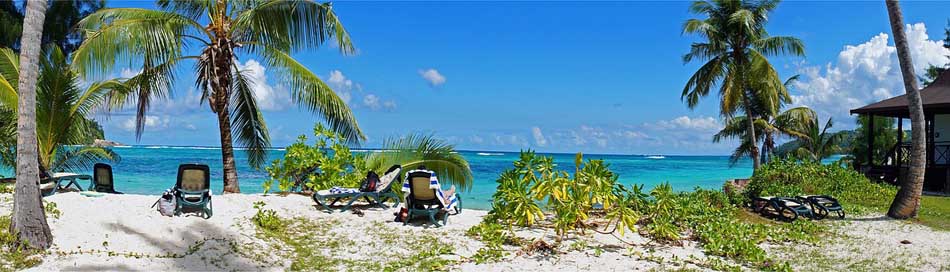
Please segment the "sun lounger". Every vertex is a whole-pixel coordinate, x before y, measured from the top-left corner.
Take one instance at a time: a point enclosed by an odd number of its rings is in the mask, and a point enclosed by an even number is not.
[[[176,199],[176,204],[175,215],[179,215],[189,209],[201,214],[206,219],[211,217],[213,213],[211,200],[210,179],[210,170],[207,165],[199,164],[180,164],[176,184],[174,188],[174,192]]]
[[[406,194],[406,208],[408,211],[406,218],[403,219],[404,225],[409,223],[416,216],[424,216],[428,217],[430,222],[438,226],[437,217],[441,216],[442,225],[447,224],[447,219],[449,215],[455,215],[461,213],[461,204],[459,195],[455,194],[448,196],[443,195],[442,191],[435,172],[423,168],[415,170],[409,171],[403,186],[403,190]]]
[[[93,191],[98,192],[116,194],[122,194],[114,190],[114,183],[112,167],[110,165],[102,163],[96,163],[93,168],[93,179],[92,186],[90,186],[89,191]]]
[[[55,173],[51,174],[41,174],[40,186],[41,193],[44,197],[53,195],[63,189],[74,187],[81,191],[82,189],[77,180],[90,180],[92,176],[72,173]],[[64,182],[66,182],[64,186]]]
[[[801,217],[814,218],[814,215],[807,205],[800,200],[794,198],[780,197],[766,196],[753,198],[753,206],[754,210],[764,216],[777,218],[784,221],[791,222]]]
[[[830,196],[824,195],[806,195],[804,196],[797,196],[798,199],[810,205],[816,219],[824,219],[832,212],[836,213],[839,219],[843,219],[845,217],[845,213],[838,200]]]
[[[377,206],[385,209],[389,207],[384,204],[386,201],[391,200],[395,202],[394,207],[398,206],[400,202],[399,198],[392,189],[391,185],[393,181],[397,180],[401,171],[401,166],[397,165],[392,165],[380,179],[374,190],[365,192],[355,188],[341,188],[337,187],[327,190],[321,190],[314,193],[312,197],[314,201],[328,211],[332,211],[332,206],[341,200],[346,199],[350,200],[342,207],[341,212],[349,210],[355,201],[362,198],[371,205]]]

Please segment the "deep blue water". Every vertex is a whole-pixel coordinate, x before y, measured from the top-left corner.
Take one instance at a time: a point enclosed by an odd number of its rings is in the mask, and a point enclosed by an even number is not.
[[[603,159],[609,164],[609,168],[619,175],[619,181],[625,184],[644,184],[646,191],[663,182],[669,182],[675,190],[690,190],[696,187],[718,189],[728,179],[748,177],[752,173],[750,161],[744,161],[731,168],[727,156],[666,156],[662,158],[638,155],[585,155],[585,159]],[[177,166],[181,163],[202,163],[210,165],[212,172],[212,188],[217,194],[221,189],[221,160],[220,149],[208,147],[138,146],[113,148],[121,157],[121,161],[113,165],[116,190],[127,193],[140,194],[158,194],[174,185],[177,172]],[[518,152],[496,152],[462,151],[461,153],[469,161],[475,180],[471,191],[462,193],[465,208],[488,209],[498,175],[505,169],[511,168],[514,161],[518,159]],[[267,173],[255,171],[247,165],[245,156],[242,151],[236,151],[236,156],[240,186],[243,193],[263,193],[261,184],[267,177]],[[553,156],[559,168],[573,172],[574,154],[542,154]],[[283,157],[284,150],[278,149],[270,152],[270,159]],[[10,176],[10,170],[6,170],[3,176]]]

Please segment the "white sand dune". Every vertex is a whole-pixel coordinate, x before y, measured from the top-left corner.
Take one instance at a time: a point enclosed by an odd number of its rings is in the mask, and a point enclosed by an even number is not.
[[[82,196],[77,193],[61,193],[44,199],[56,203],[62,215],[49,220],[54,236],[54,246],[40,265],[31,269],[35,271],[68,270],[103,271],[189,271],[250,270],[281,271],[289,269],[290,261],[279,258],[273,247],[255,235],[255,227],[249,219],[255,214],[254,203],[260,201],[284,218],[300,217],[317,222],[333,222],[332,236],[346,242],[335,257],[356,260],[372,259],[383,253],[392,253],[398,256],[409,254],[413,245],[403,243],[377,244],[379,233],[367,233],[368,228],[385,228],[392,233],[424,233],[447,240],[454,248],[453,254],[440,257],[456,261],[448,269],[468,271],[617,271],[694,269],[708,270],[696,265],[707,258],[697,244],[689,242],[682,246],[657,245],[635,233],[628,232],[620,241],[614,236],[591,233],[565,241],[559,249],[562,253],[551,256],[518,254],[519,248],[508,247],[509,255],[502,262],[478,264],[468,260],[483,244],[463,234],[466,230],[480,222],[486,211],[466,210],[459,216],[450,217],[448,227],[436,228],[423,224],[404,225],[392,221],[394,209],[367,208],[363,217],[350,213],[327,213],[319,211],[307,196],[220,195],[213,197],[214,216],[208,220],[195,216],[165,217],[150,207],[158,197],[139,195],[108,195],[96,198]],[[948,270],[950,234],[894,220],[855,220],[836,224],[846,239],[834,239],[824,246],[771,246],[768,251],[778,255],[813,254],[815,250],[831,250],[833,258],[851,258],[857,261],[866,259],[908,264],[911,270]],[[545,241],[553,241],[553,231],[540,229],[522,229],[517,231],[519,236],[531,239],[543,237]],[[848,266],[834,265],[837,261],[822,263],[794,263],[815,269],[849,270]],[[314,270],[362,270],[358,267],[319,267]],[[0,212],[10,212],[9,195],[0,207]],[[259,253],[249,254],[247,248],[259,249]],[[914,242],[908,245],[900,244],[905,239]],[[854,247],[869,249],[856,251]]]

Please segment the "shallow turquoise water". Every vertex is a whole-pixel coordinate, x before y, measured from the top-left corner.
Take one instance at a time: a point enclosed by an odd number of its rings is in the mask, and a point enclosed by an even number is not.
[[[619,174],[619,181],[625,184],[644,184],[646,190],[663,182],[670,182],[675,190],[690,190],[696,187],[718,189],[728,179],[748,177],[752,173],[750,161],[744,161],[730,168],[727,156],[666,156],[662,158],[654,158],[638,155],[585,155],[585,159],[603,159],[608,163],[611,170]],[[177,172],[177,166],[181,163],[202,163],[210,165],[212,172],[212,188],[217,194],[221,189],[221,160],[220,149],[207,147],[133,146],[135,147],[118,147],[114,149],[123,158],[120,162],[113,165],[116,182],[116,190],[127,193],[140,194],[158,194],[174,185]],[[488,209],[499,173],[511,166],[518,157],[518,152],[493,152],[461,151],[470,163],[475,179],[472,190],[462,193],[465,208]],[[237,151],[236,157],[241,190],[245,193],[262,193],[261,183],[267,178],[266,173],[253,170],[247,165],[243,151]],[[553,156],[555,161],[562,170],[573,171],[574,154],[543,154]],[[282,157],[284,150],[271,150],[269,155],[271,159]],[[3,176],[10,176],[10,170],[6,170]]]

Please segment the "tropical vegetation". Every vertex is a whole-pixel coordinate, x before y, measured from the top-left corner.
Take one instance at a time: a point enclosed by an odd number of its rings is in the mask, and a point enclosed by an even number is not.
[[[140,68],[140,72],[128,80],[132,91],[116,101],[136,108],[136,135],[142,135],[150,106],[156,100],[168,97],[175,81],[175,71],[187,63],[193,63],[196,88],[217,118],[222,152],[224,193],[239,193],[232,137],[239,146],[247,149],[248,163],[259,169],[266,163],[266,148],[270,147],[270,137],[262,113],[251,88],[253,82],[239,66],[239,59],[258,59],[281,74],[280,83],[290,90],[293,102],[323,118],[332,130],[340,134],[352,144],[365,138],[347,104],[324,82],[310,70],[292,57],[295,52],[322,47],[330,43],[344,54],[353,54],[355,50],[349,35],[329,4],[309,1],[246,1],[214,0],[191,1],[159,0],[156,4],[162,9],[116,8],[102,9],[82,19],[77,26],[87,37],[74,53],[72,64],[82,75],[101,75],[123,65]]]
[[[580,153],[576,154],[573,177],[565,171],[556,170],[552,157],[537,155],[531,150],[521,152],[519,160],[513,163],[514,168],[500,173],[496,190],[492,197],[493,201],[491,213],[493,219],[506,225],[532,226],[546,219],[538,201],[545,201],[545,207],[555,214],[553,225],[561,240],[572,231],[594,228],[590,221],[593,214],[600,214],[607,223],[602,231],[611,232],[618,229],[622,235],[625,229],[636,232],[635,224],[640,218],[646,195],[641,192],[642,186],[628,188],[616,181],[619,176],[608,169],[608,165],[602,160],[584,160]]]
[[[684,62],[688,63],[695,60],[704,62],[696,72],[688,79],[681,96],[689,108],[695,108],[702,97],[708,96],[711,90],[718,86],[719,105],[721,117],[730,118],[740,111],[750,118],[746,118],[746,135],[749,154],[755,169],[761,164],[755,122],[759,116],[771,116],[777,113],[782,105],[792,101],[783,83],[767,58],[771,56],[785,55],[804,56],[804,46],[799,39],[787,36],[770,36],[765,28],[769,13],[777,7],[779,1],[747,1],[711,0],[709,1],[694,1],[690,7],[690,12],[706,17],[701,19],[688,19],[683,26],[683,33],[699,36],[703,41],[693,43],[689,53],[683,56]]]
[[[333,187],[357,188],[369,170],[381,174],[393,165],[401,165],[405,171],[423,166],[438,173],[442,182],[455,185],[464,190],[471,188],[473,179],[470,167],[464,157],[457,153],[453,146],[431,136],[412,134],[405,137],[385,140],[383,152],[363,153],[353,153],[346,144],[346,137],[317,123],[313,131],[314,138],[312,146],[307,144],[309,139],[302,134],[295,143],[287,147],[283,158],[274,160],[267,170],[270,178],[263,183],[264,191],[270,191],[276,181],[279,192],[316,191]],[[401,186],[399,182],[394,182],[391,186]]]
[[[95,110],[108,109],[110,97],[125,91],[125,85],[121,81],[113,79],[91,83],[83,89],[80,85],[79,77],[70,69],[64,52],[58,46],[48,46],[47,51],[40,61],[36,103],[38,152],[40,168],[51,172],[74,171],[91,167],[94,163],[102,161],[119,161],[119,156],[110,149],[91,145],[95,139],[103,139],[102,129],[96,121],[90,118]],[[0,164],[11,168],[15,167],[16,131],[18,90],[13,87],[17,85],[19,73],[19,57],[12,49],[0,48],[0,140],[0,155],[3,159]]]
[[[41,38],[41,45],[56,44],[67,56],[79,46],[85,37],[85,33],[74,28],[77,22],[84,17],[104,7],[106,2],[102,0],[59,0],[48,2]],[[25,11],[16,6],[16,1],[0,1],[0,47],[10,48],[19,51]]]

